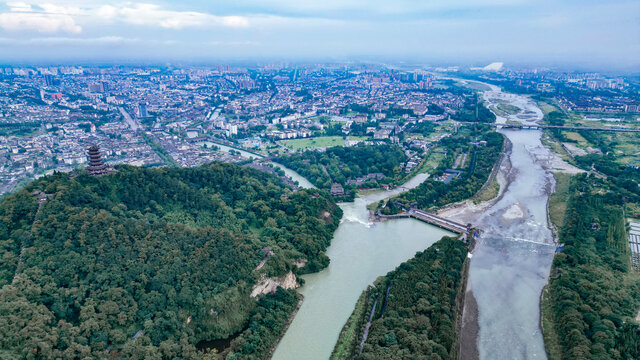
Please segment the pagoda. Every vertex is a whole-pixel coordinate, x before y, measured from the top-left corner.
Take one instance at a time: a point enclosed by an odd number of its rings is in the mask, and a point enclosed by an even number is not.
[[[103,163],[99,148],[95,145],[91,145],[88,150],[88,157],[89,165],[87,166],[87,170],[91,175],[98,176],[106,174],[109,172],[107,166]]]

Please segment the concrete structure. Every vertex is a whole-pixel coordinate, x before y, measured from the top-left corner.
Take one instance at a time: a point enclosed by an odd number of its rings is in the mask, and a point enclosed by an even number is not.
[[[630,228],[629,235],[628,239],[631,252],[631,262],[632,266],[636,271],[640,271],[640,222],[635,222],[631,221],[630,224]]]

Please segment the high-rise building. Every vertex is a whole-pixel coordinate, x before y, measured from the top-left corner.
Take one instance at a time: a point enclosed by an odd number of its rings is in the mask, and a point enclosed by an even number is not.
[[[44,79],[47,86],[52,86],[56,85],[56,82],[54,76],[50,74],[46,74],[45,76],[44,74]]]
[[[89,147],[87,155],[88,155],[89,165],[87,166],[87,170],[91,175],[98,176],[103,175],[108,173],[108,169],[102,160],[100,152],[98,146],[94,145]]]
[[[138,105],[138,118],[144,118],[149,117],[149,115],[147,109],[147,103],[145,102],[140,102]]]

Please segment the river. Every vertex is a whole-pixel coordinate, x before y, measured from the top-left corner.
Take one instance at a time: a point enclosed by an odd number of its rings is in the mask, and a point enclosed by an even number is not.
[[[296,172],[280,164],[273,162],[268,162],[271,164],[282,169],[285,173],[286,176],[297,182],[300,187],[305,188],[314,188],[316,187],[312,184],[305,178],[300,175]],[[242,150],[217,143],[211,142],[203,142],[199,144],[202,145],[201,146],[205,144],[209,147],[214,146],[218,147],[222,151],[228,153],[232,150],[237,152],[244,158],[250,159],[251,158],[264,158],[264,156],[252,153]]]
[[[471,222],[483,231],[471,258],[467,294],[477,302],[477,313],[472,321],[479,327],[477,338],[463,338],[463,341],[477,341],[477,354],[481,360],[506,359],[547,359],[540,327],[540,294],[547,281],[555,247],[547,216],[547,200],[555,185],[551,170],[564,165],[541,142],[541,130],[514,130],[500,129],[512,144],[510,154],[504,158],[499,175],[504,187],[501,197],[480,206],[459,206],[443,211],[441,215],[463,223]],[[410,219],[401,219],[373,224],[368,221],[367,205],[404,190],[400,188],[387,192],[373,192],[358,198],[352,203],[339,204],[345,213],[326,254],[332,259],[329,267],[321,272],[304,276],[305,285],[299,289],[305,300],[272,357],[277,360],[302,359],[328,359],[341,329],[351,312],[361,292],[379,276],[383,275],[449,233],[435,227]],[[522,109],[519,113],[498,118],[497,123],[516,122],[532,124],[542,119],[544,113],[528,97],[504,93],[497,86],[489,85],[491,90],[483,92],[483,99],[490,104],[504,102]],[[424,175],[407,184],[407,188],[416,186],[424,180]]]
[[[388,191],[376,191],[357,197],[353,203],[344,203],[340,204],[344,214],[327,253],[331,261],[327,269],[320,272],[303,276],[305,283],[298,291],[304,296],[304,300],[296,316],[278,346],[273,356],[274,360],[301,360],[328,359],[343,326],[350,315],[361,292],[379,276],[383,275],[414,256],[416,252],[424,250],[443,236],[452,234],[446,231],[413,219],[399,219],[377,223],[369,223],[369,213],[366,206],[410,188],[418,185],[428,177],[424,174],[420,174],[401,187]]]
[[[507,137],[512,145],[511,152],[502,164],[499,175],[506,187],[501,197],[483,207],[458,208],[443,212],[443,216],[463,222],[471,222],[483,231],[472,257],[467,291],[474,296],[477,303],[477,352],[480,359],[547,359],[540,327],[540,294],[546,284],[555,249],[553,235],[549,227],[547,212],[547,200],[555,185],[550,167],[558,163],[551,160],[555,157],[541,142],[541,130],[498,130]],[[544,113],[527,97],[500,92],[499,88],[491,85],[491,90],[483,93],[484,100],[490,104],[500,101],[519,107],[521,112],[504,117],[498,116],[497,123],[516,121],[531,124],[541,120]],[[464,341],[474,341],[463,336]],[[474,358],[467,353],[464,358]]]

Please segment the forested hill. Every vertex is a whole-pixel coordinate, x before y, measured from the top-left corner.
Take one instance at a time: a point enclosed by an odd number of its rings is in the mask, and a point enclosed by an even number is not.
[[[95,178],[83,172],[73,175],[60,173],[35,181],[19,192],[1,199],[0,208],[0,358],[142,358],[200,357],[193,346],[203,340],[223,339],[242,331],[233,348],[240,358],[264,358],[298,299],[292,291],[266,296],[259,302],[249,296],[253,286],[263,276],[279,276],[291,270],[295,273],[317,271],[329,263],[324,252],[339,222],[341,210],[321,192],[302,190],[294,193],[277,178],[256,170],[223,163],[214,163],[196,168],[172,168],[150,169],[122,166],[116,173]],[[298,269],[292,264],[301,259],[307,260],[306,266]],[[270,323],[266,324],[265,309],[269,309]],[[255,270],[259,263],[269,257],[261,269]]]

